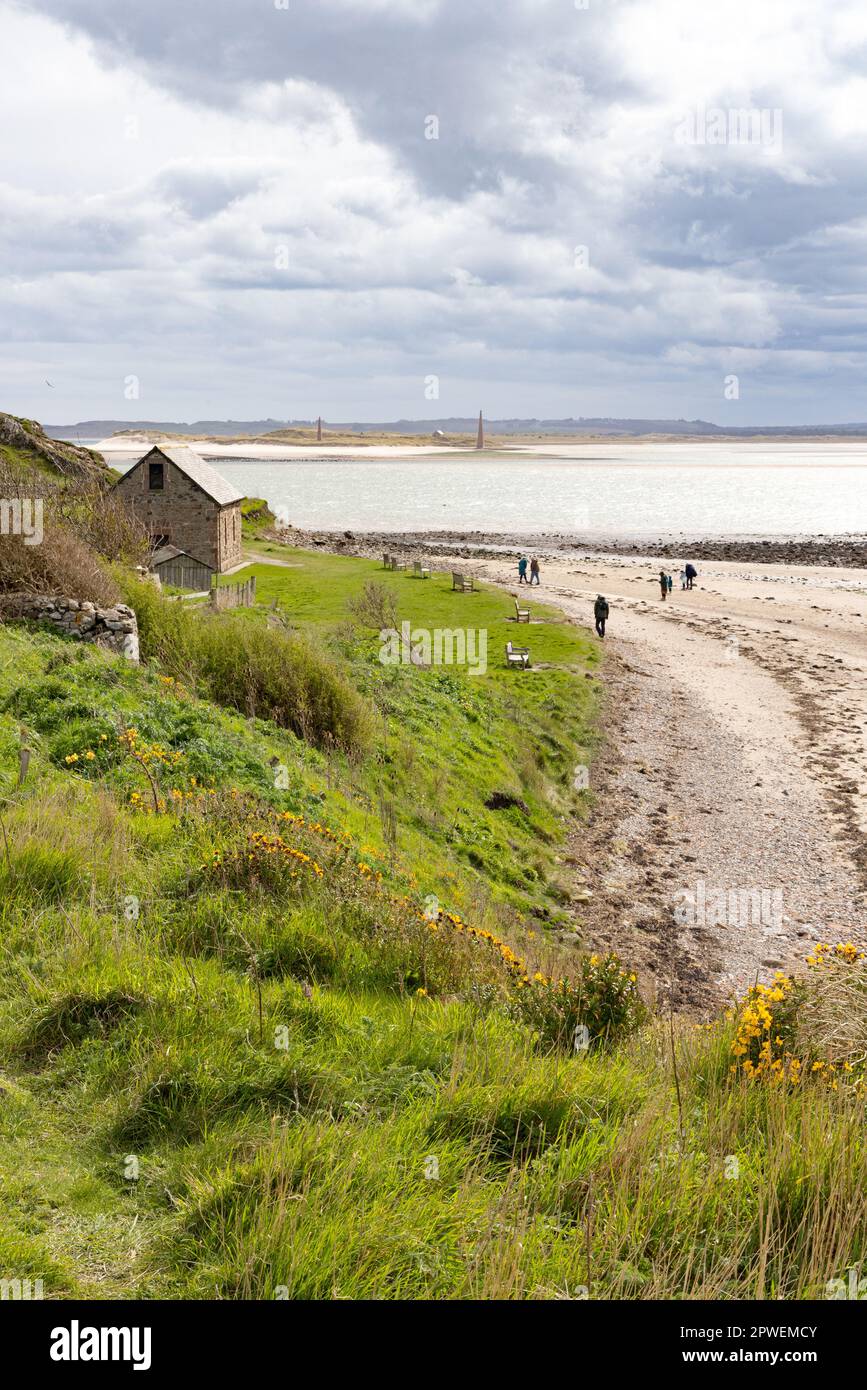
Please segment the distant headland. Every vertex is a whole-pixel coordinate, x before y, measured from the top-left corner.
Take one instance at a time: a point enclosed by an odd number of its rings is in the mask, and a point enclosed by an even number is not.
[[[403,443],[428,443],[465,448],[477,441],[478,416],[372,422],[322,422],[320,434],[316,420],[224,420],[202,419],[189,422],[144,420],[95,419],[46,427],[46,434],[59,440],[102,439],[114,435],[155,440],[168,437],[243,442],[254,440],[276,444],[347,443],[374,445],[388,442],[398,435]],[[591,417],[552,419],[517,418],[501,419],[485,417],[486,445],[528,443],[544,438],[547,442],[616,439],[723,441],[727,439],[810,440],[867,439],[867,422],[808,425],[722,425],[704,420]]]

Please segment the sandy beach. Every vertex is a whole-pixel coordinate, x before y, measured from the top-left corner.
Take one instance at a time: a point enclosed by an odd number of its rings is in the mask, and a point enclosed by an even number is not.
[[[674,592],[662,603],[655,566],[627,557],[590,556],[545,562],[539,594],[591,626],[593,598],[602,591],[610,603],[605,675],[607,743],[594,766],[591,841],[574,850],[575,867],[589,895],[577,912],[594,942],[629,953],[678,1003],[698,1005],[713,993],[738,991],[796,962],[816,939],[864,939],[867,934],[867,571],[716,562],[702,566],[696,589],[682,593],[676,571]],[[701,884],[713,891],[761,890],[782,895],[782,919],[751,924],[674,921],[674,897]],[[479,574],[515,591],[512,565],[488,559],[473,566]],[[532,625],[525,639],[532,651]]]
[[[433,442],[429,445],[405,444],[347,445],[313,441],[301,444],[247,442],[243,443],[184,438],[176,440],[162,440],[167,444],[176,443],[189,448],[201,456],[215,459],[236,460],[256,460],[277,462],[314,456],[324,458],[393,458],[460,453],[465,452],[448,445],[439,445]],[[114,461],[124,462],[140,458],[152,447],[153,442],[145,437],[111,436],[101,440],[93,446],[110,464]]]

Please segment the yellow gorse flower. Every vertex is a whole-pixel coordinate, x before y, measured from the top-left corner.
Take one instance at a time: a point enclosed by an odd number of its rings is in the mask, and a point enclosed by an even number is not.
[[[758,984],[752,987],[742,1001],[736,1014],[728,1013],[727,1018],[737,1017],[737,1029],[730,1049],[737,1060],[730,1070],[739,1071],[752,1080],[763,1077],[798,1085],[804,1070],[804,1062],[786,1045],[787,1005],[792,1004],[795,987],[794,982],[782,972],[777,972],[771,985]],[[851,966],[867,958],[864,952],[850,942],[839,942],[833,947],[828,943],[818,943],[805,959],[810,967],[824,967],[835,959]],[[839,1070],[837,1064],[816,1058],[807,1066],[810,1074],[827,1082],[833,1091],[839,1088],[834,1074]],[[845,1073],[854,1069],[847,1061],[841,1067]],[[789,1036],[793,1036],[788,1022]]]

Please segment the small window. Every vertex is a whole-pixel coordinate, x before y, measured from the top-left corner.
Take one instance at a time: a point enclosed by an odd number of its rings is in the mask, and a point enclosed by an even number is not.
[[[149,491],[164,490],[164,466],[162,462],[150,462],[149,467],[148,481]]]

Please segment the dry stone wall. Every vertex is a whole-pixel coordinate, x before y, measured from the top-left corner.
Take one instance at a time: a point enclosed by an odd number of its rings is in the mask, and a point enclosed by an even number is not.
[[[136,615],[128,605],[118,604],[111,608],[99,608],[92,603],[59,596],[39,596],[12,593],[0,596],[0,617],[7,619],[27,619],[49,623],[59,632],[68,636],[96,643],[136,663],[139,659],[139,639]]]

